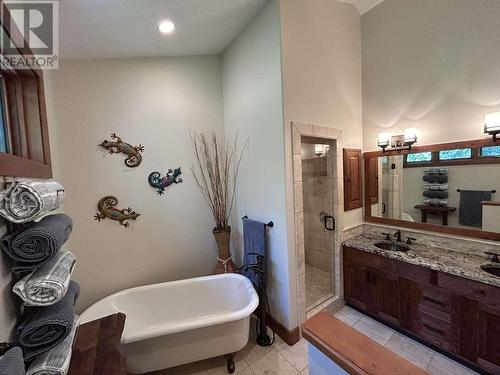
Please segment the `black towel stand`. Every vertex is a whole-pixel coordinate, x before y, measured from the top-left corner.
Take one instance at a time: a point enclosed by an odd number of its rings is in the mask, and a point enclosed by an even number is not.
[[[268,226],[266,227],[272,227],[270,228],[274,227],[274,225],[273,221],[270,221],[264,225]],[[246,214],[243,218],[242,216],[242,220],[247,219],[248,219],[248,217]]]
[[[491,193],[496,193],[496,190],[491,190]],[[455,190],[458,192],[459,192],[463,191],[460,189]]]

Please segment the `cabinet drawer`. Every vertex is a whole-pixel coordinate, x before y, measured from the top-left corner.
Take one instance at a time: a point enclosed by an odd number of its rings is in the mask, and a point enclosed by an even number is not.
[[[418,331],[417,334],[428,342],[446,350],[450,350],[451,346],[452,324],[448,321],[439,318],[421,311],[419,313]]]
[[[368,265],[373,268],[378,270],[392,273],[397,275],[397,264],[401,262],[378,255],[372,254],[364,251],[351,248],[343,246],[343,258],[350,261],[354,264],[363,265]]]
[[[447,291],[429,287],[418,286],[418,310],[421,312],[430,314],[440,318],[441,319],[450,322],[451,316],[451,294]]]
[[[438,287],[445,288],[458,294],[469,297],[476,300],[494,305],[498,305],[500,300],[500,288],[498,287],[486,284],[444,273],[439,273],[438,278]]]

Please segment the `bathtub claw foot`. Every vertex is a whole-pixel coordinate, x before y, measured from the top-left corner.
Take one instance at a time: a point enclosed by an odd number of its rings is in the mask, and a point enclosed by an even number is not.
[[[230,355],[226,355],[227,363],[227,370],[229,374],[233,374],[235,371],[235,366],[234,359],[233,361],[234,355],[232,354]]]

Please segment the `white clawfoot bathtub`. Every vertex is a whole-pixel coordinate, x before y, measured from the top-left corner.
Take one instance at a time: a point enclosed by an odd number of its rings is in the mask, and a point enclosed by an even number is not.
[[[250,315],[258,307],[258,297],[251,282],[246,277],[236,274],[222,274],[150,285],[124,290],[107,297],[91,306],[81,315],[80,324],[91,321],[110,314],[121,312],[127,316],[121,342],[121,349],[126,358],[128,372],[138,374],[159,370],[212,357],[234,353],[244,348],[248,341],[249,333]]]

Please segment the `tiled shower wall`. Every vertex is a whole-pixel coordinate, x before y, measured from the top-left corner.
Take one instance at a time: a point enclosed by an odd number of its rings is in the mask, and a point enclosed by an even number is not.
[[[320,217],[321,211],[327,211],[330,206],[328,199],[327,180],[327,156],[317,157],[304,159],[302,161],[304,227],[305,257],[306,263],[320,268],[326,271],[330,272],[331,268],[331,235],[324,228],[324,224]]]

